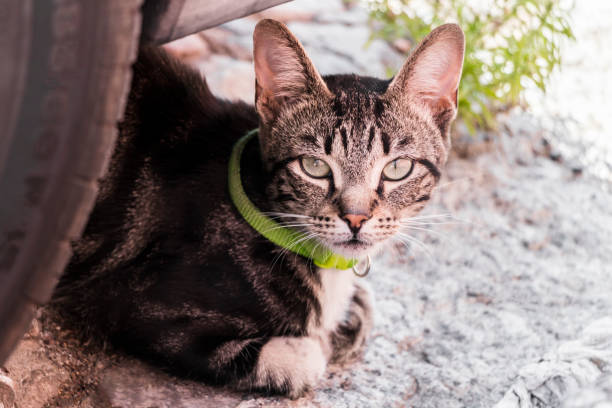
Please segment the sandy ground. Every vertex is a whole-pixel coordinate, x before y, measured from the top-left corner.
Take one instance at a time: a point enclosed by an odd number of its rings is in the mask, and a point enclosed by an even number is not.
[[[534,107],[527,112],[514,111],[501,118],[500,135],[480,135],[475,140],[460,136],[434,200],[424,214],[422,229],[411,231],[420,244],[397,244],[377,260],[367,279],[374,289],[377,304],[376,325],[362,360],[351,367],[331,367],[319,388],[303,399],[263,398],[176,380],[133,360],[78,343],[42,312],[3,370],[15,383],[17,407],[276,407],[371,407],[492,407],[529,374],[524,368],[545,360],[564,344],[579,337],[583,327],[612,313],[612,201],[610,128],[602,107],[611,95],[609,78],[612,54],[605,47],[612,31],[606,25],[612,18],[612,7],[605,3],[580,3],[575,15],[578,43],[568,45],[565,70],[556,75],[548,96],[529,95]],[[345,9],[341,1],[319,2],[312,0],[299,0],[269,11],[266,16],[284,20],[304,44],[322,74],[349,71],[380,76],[403,61],[395,49],[380,41],[363,48],[368,35],[363,9]],[[218,95],[253,100],[250,34],[258,17],[233,22],[170,45],[171,51],[201,69]],[[522,401],[520,407],[612,407],[612,386],[610,360],[600,359],[589,380],[565,382],[546,395]]]

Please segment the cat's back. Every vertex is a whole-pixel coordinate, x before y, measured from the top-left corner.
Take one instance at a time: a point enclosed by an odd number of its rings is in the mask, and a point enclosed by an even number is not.
[[[257,117],[253,107],[242,102],[234,103],[215,97],[199,73],[157,48],[142,48],[133,69],[133,78],[123,120],[119,124],[119,134],[107,175],[100,181],[100,192],[84,236],[121,230],[133,232],[141,227],[172,223],[185,211],[184,207],[195,200],[194,194],[202,196],[200,203],[215,202],[226,199],[226,176],[228,159],[233,145],[245,132],[257,126]]]
[[[140,270],[155,270],[158,262],[171,263],[181,256],[184,262],[206,244],[207,216],[222,206],[231,208],[227,191],[227,166],[233,144],[249,130],[257,127],[257,117],[254,108],[244,103],[229,102],[215,97],[199,73],[156,48],[143,48],[133,68],[133,79],[123,118],[119,125],[117,142],[106,174],[100,182],[99,194],[82,238],[73,244],[74,255],[58,287],[56,298],[64,298],[71,304],[87,295],[90,289],[98,291],[121,291],[121,285],[132,285],[123,274],[128,272],[137,282]]]
[[[135,154],[148,155],[153,160],[159,159],[159,165],[170,164],[172,159],[179,159],[184,164],[201,164],[203,158],[227,158],[235,141],[247,131],[257,126],[257,117],[254,107],[241,102],[232,102],[218,98],[213,95],[199,72],[167,54],[163,49],[152,47],[144,47],[140,52],[133,69],[133,79],[124,117],[119,126],[119,136],[116,154],[125,147],[131,146]],[[115,154],[113,164],[120,164],[121,159]]]

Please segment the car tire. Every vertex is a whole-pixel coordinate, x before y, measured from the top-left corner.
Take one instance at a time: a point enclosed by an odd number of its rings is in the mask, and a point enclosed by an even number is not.
[[[136,57],[141,25],[141,0],[114,0],[92,1],[68,0],[21,0],[0,2],[0,97],[0,365],[4,362],[28,326],[37,307],[48,301],[61,274],[71,255],[71,241],[79,237],[86,223],[97,194],[97,182],[106,169],[117,133],[117,123],[123,113],[131,77],[131,66]]]

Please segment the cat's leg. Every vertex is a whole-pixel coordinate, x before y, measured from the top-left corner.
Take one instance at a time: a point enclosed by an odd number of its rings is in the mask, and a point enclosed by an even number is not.
[[[360,357],[364,343],[373,326],[373,297],[367,283],[362,282],[355,282],[355,291],[350,304],[345,320],[339,324],[336,330],[332,333],[330,337],[333,350],[331,361],[335,363],[348,363],[354,361]]]
[[[325,372],[330,353],[329,348],[324,340],[312,337],[271,337],[262,348],[253,374],[239,382],[239,386],[250,389],[261,389],[269,392],[285,394],[292,398],[297,398],[301,396],[308,390],[313,388]]]
[[[190,377],[195,378],[199,375],[217,384],[234,384],[237,388],[249,391],[261,391],[272,394],[281,394],[297,399],[306,391],[313,388],[325,371],[331,352],[329,341],[315,337],[287,337],[258,338],[229,340],[213,345],[211,339],[207,339],[209,344],[202,340],[185,348],[178,354],[165,360],[174,360],[173,368],[179,372],[188,373]]]

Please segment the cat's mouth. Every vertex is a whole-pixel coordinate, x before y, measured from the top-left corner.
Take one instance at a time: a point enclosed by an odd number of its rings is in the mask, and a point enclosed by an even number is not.
[[[344,245],[348,247],[358,247],[366,245],[370,245],[367,243],[357,238],[353,238],[351,239],[343,242]]]
[[[350,239],[343,241],[338,241],[333,243],[334,250],[343,254],[352,257],[357,257],[358,255],[362,255],[364,251],[371,249],[373,243],[354,237]]]

